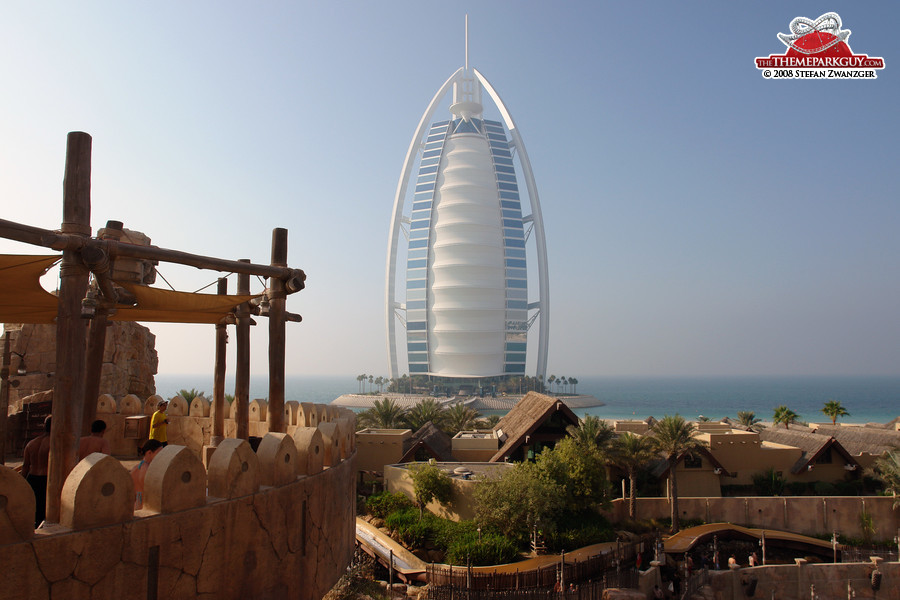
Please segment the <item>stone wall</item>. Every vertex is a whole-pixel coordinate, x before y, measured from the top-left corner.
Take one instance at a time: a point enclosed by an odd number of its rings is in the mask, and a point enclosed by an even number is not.
[[[319,600],[344,572],[355,549],[355,418],[350,411],[321,408],[322,421],[314,427],[293,425],[293,434],[265,433],[256,454],[244,440],[226,439],[212,453],[206,470],[194,451],[172,443],[156,456],[146,475],[143,510],[133,511],[134,492],[128,472],[115,458],[95,453],[80,462],[65,481],[61,502],[61,524],[33,532],[34,495],[26,482],[10,469],[0,466],[0,564],[4,564],[3,598],[13,600],[118,598],[124,600],[153,598],[182,599],[282,598]],[[173,422],[194,417],[172,417]]]
[[[708,522],[728,522],[744,526],[792,531],[806,535],[829,534],[835,531],[854,538],[862,538],[859,516],[863,510],[872,515],[876,528],[875,539],[892,539],[900,525],[900,509],[893,509],[894,498],[881,496],[842,497],[799,496],[795,497],[732,497],[714,498],[678,497],[678,506],[681,519],[698,519]],[[670,504],[666,498],[637,498],[636,512],[638,519],[665,518],[670,517]],[[620,521],[627,517],[627,502],[617,498],[609,510],[610,520]]]
[[[132,394],[145,398],[155,393],[154,375],[158,372],[158,357],[155,348],[155,337],[148,328],[136,323],[111,321],[107,329],[101,373],[100,392],[119,398]],[[10,378],[19,381],[18,386],[10,389],[10,413],[19,412],[23,399],[35,393],[54,389],[56,365],[56,325],[27,325],[5,324],[4,329],[10,332],[11,351]],[[26,375],[16,375],[23,359],[27,370]]]
[[[900,563],[887,563],[877,559],[867,563],[809,564],[805,559],[797,559],[795,565],[777,565],[738,569],[731,571],[710,571],[709,585],[702,597],[708,600],[742,600],[749,597],[764,599],[794,600],[855,598],[856,600],[897,598],[900,584]],[[877,592],[871,588],[872,574],[876,569],[882,574],[880,588]]]

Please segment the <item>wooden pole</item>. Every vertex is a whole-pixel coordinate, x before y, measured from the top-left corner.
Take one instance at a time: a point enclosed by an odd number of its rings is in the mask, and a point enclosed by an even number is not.
[[[236,438],[249,440],[249,399],[250,355],[250,310],[247,303],[242,303],[236,310],[237,319],[236,326],[236,362],[235,385],[235,398],[233,408],[233,413],[237,428]],[[249,274],[238,273],[237,290],[238,295],[248,295],[250,291],[250,281]],[[243,260],[240,262],[249,262],[249,260]]]
[[[210,441],[211,446],[216,447],[224,438],[224,413],[225,391],[226,357],[227,332],[225,323],[219,323],[215,326],[216,332],[214,373],[213,414],[213,430]],[[227,295],[227,278],[218,278],[217,295]]]
[[[109,324],[108,317],[108,310],[104,307],[98,307],[95,316],[91,319],[88,340],[86,363],[85,389],[83,403],[83,411],[81,432],[82,436],[90,435],[90,428],[97,415],[97,404],[100,392],[102,368],[107,328]]]
[[[85,386],[85,357],[86,323],[81,317],[81,304],[88,287],[88,272],[76,251],[64,250],[61,266],[56,348],[56,374],[53,399],[48,470],[46,520],[52,523],[59,523],[61,491],[66,478],[75,465],[80,436]],[[64,189],[62,234],[87,238],[91,235],[90,221],[91,153],[92,140],[88,134],[80,132],[68,133]]]
[[[285,320],[286,298],[284,281],[270,277],[268,294],[269,304],[269,373],[268,428],[270,432],[285,433],[284,407],[285,393],[285,353],[286,343]],[[272,235],[272,243],[271,266],[276,267],[287,267],[287,229],[275,228]]]
[[[0,367],[0,465],[5,464],[5,453],[7,442],[7,434],[9,391],[10,382],[9,378],[11,350],[10,346],[9,331],[5,331],[3,337],[2,364]]]

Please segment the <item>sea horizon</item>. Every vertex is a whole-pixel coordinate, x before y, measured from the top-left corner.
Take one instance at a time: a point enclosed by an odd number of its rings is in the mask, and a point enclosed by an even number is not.
[[[900,415],[900,376],[846,376],[756,375],[752,376],[590,376],[578,377],[577,393],[594,396],[604,405],[575,411],[580,417],[589,414],[608,419],[641,419],[679,414],[692,421],[702,416],[715,420],[736,416],[738,411],[751,411],[765,421],[771,420],[775,407],[785,405],[798,414],[803,422],[823,422],[829,419],[820,411],[827,400],[840,401],[850,415],[840,419],[839,423],[887,423]],[[330,403],[341,395],[358,393],[359,385],[355,375],[288,375],[285,379],[285,399],[318,403]],[[157,393],[167,398],[175,395],[182,389],[196,389],[211,398],[213,389],[213,375],[187,374],[156,374]],[[250,398],[268,397],[267,375],[250,375]],[[226,376],[226,393],[234,393],[234,378]]]

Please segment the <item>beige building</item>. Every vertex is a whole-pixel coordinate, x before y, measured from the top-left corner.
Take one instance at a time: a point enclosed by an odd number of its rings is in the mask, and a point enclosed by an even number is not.
[[[488,462],[498,452],[500,441],[495,431],[491,430],[475,430],[473,431],[460,431],[451,439],[453,456],[464,462]]]
[[[514,465],[507,463],[473,462],[435,462],[436,466],[453,479],[453,493],[449,502],[443,505],[436,502],[429,503],[425,508],[439,517],[457,521],[474,519],[475,514],[474,489],[483,479],[501,476],[507,469],[511,469]],[[385,488],[392,493],[403,493],[415,502],[412,480],[409,475],[409,466],[413,463],[385,465]]]
[[[386,465],[398,463],[405,452],[404,445],[414,435],[410,429],[382,429],[366,428],[356,432],[356,440],[358,451],[356,463],[358,471],[363,472],[363,477],[369,479],[382,476]]]

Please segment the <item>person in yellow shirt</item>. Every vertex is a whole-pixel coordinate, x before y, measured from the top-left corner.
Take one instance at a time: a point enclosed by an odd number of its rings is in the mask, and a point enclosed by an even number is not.
[[[164,400],[159,400],[157,407],[157,411],[153,413],[151,418],[149,439],[159,441],[163,446],[167,446],[167,428],[168,420],[166,412],[168,401]]]

